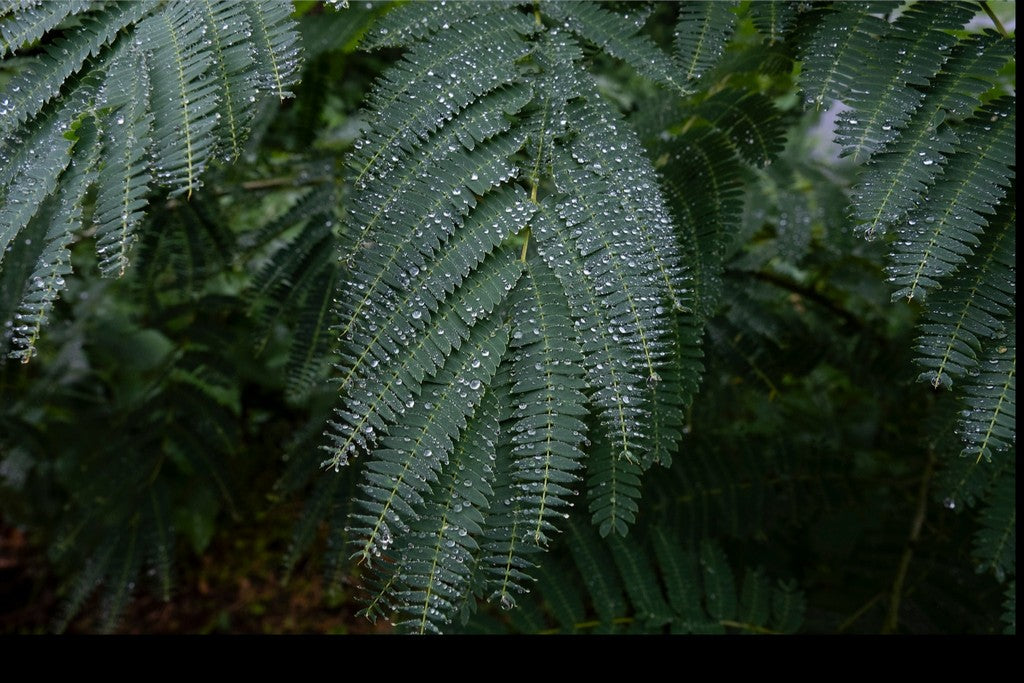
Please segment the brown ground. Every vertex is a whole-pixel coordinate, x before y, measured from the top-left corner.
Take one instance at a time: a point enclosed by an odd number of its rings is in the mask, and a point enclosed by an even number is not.
[[[193,634],[216,633],[256,634],[311,634],[387,632],[389,625],[379,622],[375,625],[356,615],[359,606],[352,599],[354,578],[346,577],[339,595],[328,595],[322,570],[308,563],[297,568],[287,586],[282,585],[281,552],[255,529],[240,533],[236,527],[231,534],[220,533],[201,557],[187,554],[176,563],[173,595],[169,603],[140,590],[121,619],[117,634]],[[48,633],[61,606],[57,579],[44,563],[40,549],[33,547],[24,531],[0,522],[0,634]],[[98,625],[96,596],[69,625],[68,633],[96,633]]]

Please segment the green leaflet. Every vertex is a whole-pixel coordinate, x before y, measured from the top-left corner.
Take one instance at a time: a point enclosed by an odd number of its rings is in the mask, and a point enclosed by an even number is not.
[[[688,81],[699,80],[716,66],[723,54],[725,45],[731,37],[736,25],[737,16],[734,10],[738,2],[701,1],[681,3],[675,30],[675,59]]]
[[[690,86],[679,76],[677,67],[670,58],[647,36],[638,33],[639,26],[628,18],[607,10],[596,4],[580,2],[551,2],[543,10],[565,23],[566,27],[613,56],[626,62],[640,74],[683,95],[690,94]]]
[[[963,390],[965,407],[957,431],[966,444],[960,455],[978,461],[983,458],[990,461],[994,455],[1012,448],[1015,435],[1015,332],[1011,331],[1005,337],[990,345],[988,352],[980,359],[981,371],[964,383]],[[1012,319],[1008,327],[1013,331],[1015,327]]]
[[[799,3],[783,0],[764,0],[759,2],[752,2],[748,8],[748,12],[759,32],[764,34],[768,43],[782,42],[784,34],[788,32],[796,20],[799,9]]]
[[[576,250],[566,228],[550,208],[542,205],[532,225],[540,254],[561,281],[571,308],[585,358],[588,385],[592,390],[590,401],[596,406],[615,450],[627,458],[641,451],[644,432],[643,419],[646,415],[641,405],[646,385],[634,368],[637,362],[634,358],[635,349],[625,348],[611,338],[615,322],[608,313],[593,282],[587,275],[589,270]]]
[[[802,66],[799,81],[807,105],[812,105],[819,110],[828,107],[833,99],[842,99],[850,96],[853,87],[859,83],[872,59],[877,37],[886,35],[890,26],[883,17],[875,16],[897,8],[896,2],[845,2],[833,4],[823,19],[819,28],[803,46],[801,53]]]
[[[1007,97],[995,101],[980,110],[960,131],[961,144],[958,153],[949,160],[941,178],[928,194],[928,202],[908,215],[906,226],[899,229],[890,255],[889,280],[896,287],[892,299],[923,298],[972,254],[987,222],[1011,181],[1015,156],[1015,98]]]
[[[969,117],[981,103],[979,99],[982,93],[992,87],[996,72],[1013,55],[1014,43],[992,32],[965,39],[954,47],[947,62],[904,129],[899,131],[895,140],[887,145],[866,164],[853,191],[855,220],[860,221],[856,228],[870,235],[884,233],[913,209],[940,176],[950,155],[956,153],[960,139],[955,120]]]
[[[421,504],[444,466],[448,464],[455,445],[479,402],[504,352],[509,335],[499,318],[491,316],[485,322],[474,327],[469,340],[455,352],[421,395],[420,400],[409,412],[404,422],[391,429],[369,463],[362,486],[363,496],[359,502],[361,512],[353,515],[356,554],[361,560],[369,561],[387,551],[398,534],[404,534],[405,527],[422,518],[413,507]]]
[[[101,98],[110,111],[102,120],[103,153],[107,161],[97,176],[97,202],[92,221],[96,224],[97,252],[100,257],[100,269],[106,274],[123,275],[128,265],[128,256],[138,224],[142,220],[152,179],[146,156],[153,116],[149,109],[149,76],[145,53],[132,44],[121,40],[108,71]]]
[[[614,444],[605,443],[603,435],[595,435],[588,458],[587,487],[589,507],[592,523],[596,525],[602,537],[612,534],[625,537],[628,533],[630,525],[635,522],[638,509],[638,501],[641,495],[640,487],[642,470],[640,464],[619,452]]]
[[[23,72],[14,77],[7,84],[2,99],[4,103],[3,116],[0,120],[0,139],[5,138],[20,125],[39,113],[48,101],[57,96],[65,83],[73,74],[80,70],[89,56],[99,54],[102,48],[113,40],[121,29],[137,21],[155,7],[156,2],[126,2],[113,5],[97,14],[84,16],[82,28],[70,36],[57,39],[52,45],[46,45],[44,54],[40,56]]]
[[[290,17],[294,5],[287,0],[267,0],[263,2],[251,2],[241,3],[248,17],[251,28],[251,43],[255,48],[256,68],[253,73],[257,89],[262,93],[283,101],[293,95],[289,90],[298,80],[300,60],[300,50],[298,44],[298,34]]]
[[[569,307],[558,281],[548,267],[538,259],[529,259],[524,276],[511,296],[512,331],[510,345],[510,398],[514,407],[508,429],[512,446],[512,484],[523,519],[524,532],[532,542],[542,546],[547,544],[547,533],[558,528],[549,518],[559,518],[574,490],[584,455],[580,448],[584,443],[587,426],[580,420],[586,416],[581,351],[572,328]]]
[[[919,354],[916,362],[928,368],[918,379],[929,381],[935,387],[952,386],[954,378],[958,380],[977,368],[982,343],[991,344],[988,340],[999,336],[1004,332],[1006,319],[1015,306],[1015,208],[1012,199],[1001,207],[999,214],[983,235],[981,244],[967,263],[958,287],[941,290],[930,299],[916,347]]]
[[[83,198],[92,179],[92,170],[97,154],[97,136],[94,120],[89,117],[78,121],[74,131],[77,138],[70,165],[65,172],[58,192],[46,201],[53,204],[40,212],[39,219],[48,219],[45,230],[40,229],[42,247],[16,313],[11,356],[27,362],[32,358],[41,330],[59,294],[66,286],[65,278],[71,271],[69,245],[74,227],[80,224]],[[30,225],[28,232],[34,232]]]
[[[447,30],[454,24],[459,24],[488,13],[507,12],[511,3],[504,0],[496,0],[488,2],[444,2],[426,7],[421,3],[411,3],[400,6],[392,10],[372,28],[362,46],[366,51],[384,47],[406,47],[439,31]]]
[[[255,102],[259,90],[258,75],[263,69],[253,62],[251,46],[246,38],[252,35],[253,28],[261,28],[260,22],[251,22],[246,14],[255,14],[259,5],[255,3],[216,3],[212,0],[202,0],[201,9],[203,20],[210,38],[213,61],[210,72],[216,74],[221,90],[216,117],[224,122],[215,131],[218,138],[218,151],[225,161],[232,161],[239,156],[246,133],[256,113]],[[266,40],[266,30],[261,29],[258,39]],[[270,49],[256,53],[270,54]],[[282,74],[276,73],[275,78],[280,79]],[[278,65],[273,63],[272,68],[279,69]],[[293,65],[289,71],[297,72]]]
[[[366,428],[381,429],[388,416],[403,412],[403,407],[414,397],[423,378],[434,373],[448,353],[465,338],[478,313],[472,299],[461,301],[454,310],[442,305],[445,296],[457,288],[461,295],[467,285],[462,283],[496,246],[526,223],[532,210],[521,191],[504,188],[496,191],[470,215],[462,229],[446,242],[439,258],[422,268],[413,264],[395,283],[390,296],[381,298],[366,326],[352,332],[351,339],[342,340],[342,389],[355,399],[350,408],[339,412],[340,422],[333,425],[338,432],[334,457],[342,462],[359,447],[367,447]],[[480,309],[489,313],[500,299],[486,297]],[[496,257],[491,259],[497,268],[502,261]],[[466,291],[473,292],[474,284]]]
[[[695,112],[725,136],[743,159],[756,166],[764,166],[777,157],[785,144],[785,129],[781,114],[771,101],[763,95],[732,89],[723,89],[703,101],[696,107]]]
[[[349,161],[356,173],[355,181],[385,177],[398,163],[400,150],[412,150],[477,97],[515,79],[514,60],[525,55],[530,48],[519,36],[533,30],[532,22],[519,13],[507,13],[501,17],[483,16],[479,20],[455,25],[449,30],[443,31],[430,43],[416,45],[406,54],[401,63],[389,71],[368,98],[368,103],[374,114],[370,121],[370,131],[357,145],[357,151]]]
[[[218,82],[204,77],[213,64],[213,54],[204,41],[206,31],[199,5],[177,3],[140,24],[138,32],[143,49],[151,50],[153,68],[150,75],[154,119],[153,132],[153,152],[158,162],[155,169],[158,182],[172,188],[172,195],[186,193],[190,196],[199,186],[199,177],[212,155],[216,140],[214,133],[219,93]]]
[[[997,480],[987,496],[988,503],[980,515],[980,528],[975,535],[972,554],[977,563],[977,572],[991,571],[999,582],[1004,582],[1007,577],[1015,575],[1015,541],[1016,507],[1015,474],[1014,466]]]
[[[5,56],[8,51],[14,53],[20,48],[41,38],[45,33],[54,28],[68,17],[80,13],[89,7],[91,0],[70,0],[66,2],[52,2],[29,7],[16,11],[0,20],[0,57]]]
[[[101,271],[109,275],[124,275],[129,254],[155,186],[168,187],[173,195],[191,193],[201,185],[200,175],[216,155],[236,158],[263,90],[282,96],[297,76],[297,52],[288,3],[275,0],[241,3],[206,0],[195,2],[54,3],[26,6],[0,21],[7,50],[38,40],[38,54],[4,86],[0,140],[0,255],[27,229],[38,239],[47,232],[64,231],[58,242],[68,243],[81,227],[81,212],[62,213],[46,208],[47,196],[72,191],[62,185],[74,176],[66,173],[76,146],[74,129],[84,117],[94,117],[101,144],[88,173],[88,185],[73,191],[96,197],[91,213]],[[75,22],[69,30],[52,31],[73,12]],[[12,283],[4,288],[9,292],[22,286]],[[32,228],[30,221],[47,221]],[[13,309],[4,303],[5,316]],[[21,275],[31,275],[18,265]]]
[[[569,552],[546,558],[538,570],[537,601],[528,607],[546,609],[514,624],[519,632],[583,634],[590,633],[670,633],[674,634],[711,633],[794,633],[802,626],[806,608],[803,594],[788,583],[772,580],[760,569],[746,569],[738,582],[728,559],[717,543],[706,542],[697,547],[682,542],[673,526],[662,523],[650,525],[649,537],[628,542],[618,536],[603,540],[594,530],[573,522],[569,527],[566,539]],[[472,620],[482,627],[488,618],[484,614]],[[592,616],[584,610],[590,604]]]
[[[872,48],[864,74],[843,93],[841,99],[853,110],[839,115],[835,140],[854,161],[862,161],[895,139],[897,132],[904,127],[923,97],[919,87],[928,85],[948,58],[950,49],[958,40],[947,30],[960,28],[973,16],[974,8],[964,3],[922,3],[913,4],[891,24],[886,26],[883,39],[866,45]]]
[[[397,626],[417,633],[440,632],[440,627],[450,622],[459,608],[473,569],[473,556],[478,547],[476,538],[481,532],[493,493],[490,487],[496,442],[499,434],[498,409],[493,394],[488,393],[467,426],[439,479],[424,502],[417,510],[418,518],[414,521],[403,545],[397,548],[397,560],[382,571],[378,580],[383,587],[367,609],[371,615],[389,605],[399,614]]]

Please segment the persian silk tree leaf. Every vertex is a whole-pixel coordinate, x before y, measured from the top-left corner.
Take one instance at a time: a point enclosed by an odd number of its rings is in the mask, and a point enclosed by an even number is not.
[[[942,171],[948,156],[955,151],[958,140],[955,126],[944,124],[950,117],[961,119],[969,117],[980,104],[980,95],[992,87],[998,70],[1014,55],[1015,42],[991,32],[970,37],[953,48],[949,61],[927,91],[922,104],[896,139],[873,157],[860,174],[858,182],[853,191],[853,213],[858,229],[868,235],[881,234],[911,211]]]
[[[909,215],[905,226],[900,228],[890,256],[889,279],[897,288],[892,296],[893,300],[923,298],[971,255],[997,204],[1003,197],[1014,173],[1015,155],[1015,97],[1004,97],[989,104],[961,128],[959,134],[961,142],[957,152],[949,161],[940,179],[928,194],[928,202]]]
[[[355,331],[351,340],[342,339],[342,391],[346,393],[345,408],[340,412],[334,457],[342,462],[359,448],[366,449],[370,442],[366,429],[381,430],[414,399],[424,378],[433,375],[442,364],[444,356],[468,336],[470,327],[479,315],[490,312],[504,295],[504,287],[519,268],[498,255],[491,256],[484,267],[476,268],[501,241],[525,225],[531,212],[522,190],[506,188],[498,191],[470,216],[463,228],[445,244],[439,257],[414,274],[404,287],[397,288],[389,303],[382,300],[376,321],[366,328]],[[447,296],[453,289],[456,293],[449,302]]]
[[[840,115],[836,129],[836,142],[844,148],[843,155],[852,155],[854,161],[862,161],[881,148],[893,141],[921,103],[924,94],[919,88],[927,86],[948,58],[950,49],[958,40],[949,30],[962,28],[974,14],[974,8],[964,3],[954,2],[932,3],[926,2],[913,4],[893,23],[885,38],[877,43],[872,57],[861,79],[854,83],[841,99],[853,109]]]
[[[738,3],[725,1],[704,1],[681,3],[674,34],[675,40],[675,58],[687,81],[696,81],[715,67],[723,55],[725,46],[732,35],[737,21],[737,16],[734,10]]]
[[[664,53],[658,45],[645,35],[638,33],[639,26],[628,18],[593,3],[575,2],[550,2],[541,6],[540,11],[564,23],[569,29],[614,57],[625,61],[640,74],[683,95],[689,95],[692,89],[670,57]]]
[[[949,386],[977,367],[983,341],[1003,333],[1006,319],[1015,308],[1015,202],[1011,200],[1003,203],[997,217],[986,230],[980,245],[969,259],[962,278],[952,287],[938,291],[929,301],[916,346],[918,354],[916,361],[928,369],[918,379],[929,381],[934,387]]]
[[[128,264],[128,253],[134,240],[135,230],[144,215],[151,178],[146,154],[153,117],[149,110],[149,77],[145,54],[132,43],[123,40],[107,72],[100,99],[111,111],[101,118],[102,154],[105,162],[97,175],[97,198],[92,220],[95,225],[100,271],[106,275],[123,275]]]
[[[206,31],[200,4],[176,2],[139,24],[137,35],[142,47],[148,54],[152,92],[152,110],[154,115],[153,146],[157,180],[172,190],[171,195],[190,194],[200,186],[200,176],[212,154],[217,141],[214,129],[220,88],[216,79],[209,78],[214,58],[205,36]]]
[[[251,44],[248,39],[253,35],[253,28],[246,10],[247,6],[255,6],[259,3],[236,3],[202,0],[200,8],[206,27],[213,59],[212,74],[216,76],[221,89],[218,111],[220,122],[216,129],[218,138],[218,152],[227,161],[233,161],[241,154],[243,141],[257,110],[255,105],[258,89]]]
[[[611,450],[628,459],[641,452],[647,429],[646,422],[649,414],[642,405],[647,387],[646,379],[640,379],[635,349],[618,342],[617,324],[603,301],[605,296],[618,297],[611,287],[602,287],[599,280],[590,278],[591,267],[581,256],[569,234],[570,230],[548,203],[543,201],[531,224],[539,252],[561,283],[569,302],[575,326],[580,336],[588,385],[592,391],[589,397],[607,432]]]
[[[520,13],[507,13],[500,15],[485,15],[465,24],[456,25],[438,35],[429,43],[414,46],[397,65],[387,71],[367,99],[370,110],[369,129],[350,160],[357,186],[362,180],[382,179],[397,167],[408,151],[415,149],[477,97],[517,78],[516,60],[526,55],[532,48],[520,37],[534,30],[533,23]]]
[[[1015,470],[1011,470],[998,479],[987,497],[988,503],[980,516],[980,528],[976,533],[973,545],[972,555],[977,563],[977,572],[991,571],[998,581],[1002,582],[1015,574],[1016,499]]]
[[[736,89],[726,89],[718,92],[705,100],[696,108],[696,112],[729,139],[741,157],[756,166],[763,166],[778,156],[785,143],[786,130],[781,114],[769,98],[763,95]]]
[[[0,58],[8,52],[15,53],[18,49],[39,39],[48,31],[56,27],[69,16],[80,14],[90,7],[90,0],[65,0],[61,2],[51,2],[28,7],[0,19]]]
[[[583,452],[579,449],[585,440],[586,426],[583,420],[587,414],[582,365],[583,357],[573,329],[568,305],[560,284],[551,271],[538,257],[526,261],[526,273],[511,296],[512,329],[510,346],[511,374],[510,398],[514,406],[510,426],[513,465],[511,476],[524,520],[524,528],[534,544],[547,545],[547,532],[557,528],[551,519],[560,519],[578,478],[577,471],[582,468]]]
[[[508,10],[514,3],[501,0],[492,0],[487,2],[454,1],[443,1],[426,7],[424,3],[415,2],[397,6],[376,23],[365,39],[362,48],[370,50],[386,47],[405,47],[440,31],[447,30],[453,25],[462,23],[481,15]]]
[[[298,81],[300,70],[300,54],[298,34],[290,17],[293,10],[293,4],[287,0],[264,0],[260,2],[248,2],[240,3],[248,16],[251,27],[251,36],[245,35],[255,47],[256,85],[260,92],[278,97],[281,101],[294,95],[288,90]]]
[[[18,126],[41,111],[47,102],[58,95],[68,78],[80,70],[88,57],[98,55],[103,47],[114,40],[120,31],[146,15],[157,4],[154,0],[115,4],[98,13],[86,15],[79,29],[46,45],[42,54],[8,82],[0,99],[0,139],[5,138]]]
[[[957,431],[966,444],[960,456],[977,461],[982,459],[991,460],[994,455],[1012,448],[1015,441],[1015,321],[1010,321],[1008,335],[991,344],[981,360],[981,372],[963,383],[965,409]]]
[[[417,510],[418,515],[404,541],[398,541],[395,545],[397,561],[386,569],[383,594],[373,601],[392,604],[400,615],[397,624],[401,629],[420,634],[428,632],[440,633],[440,628],[453,620],[469,584],[475,554],[493,493],[491,486],[496,441],[499,437],[498,408],[492,393],[488,392],[466,428],[439,479],[424,502]],[[373,602],[368,609],[376,608]]]
[[[368,462],[358,506],[361,511],[352,517],[357,557],[362,561],[370,561],[388,551],[397,534],[404,534],[407,527],[421,518],[414,508],[424,503],[438,477],[450,463],[450,457],[469,417],[474,413],[504,353],[509,332],[499,316],[490,316],[473,327],[469,339],[448,360],[421,395],[421,401],[408,411],[402,424],[395,426]]]
[[[44,209],[39,217],[48,219],[43,248],[39,256],[14,319],[13,356],[26,364],[32,358],[43,325],[59,294],[65,287],[65,278],[71,271],[69,246],[74,233],[81,227],[83,199],[92,179],[93,168],[98,154],[97,136],[94,120],[88,116],[79,120],[72,130],[77,140],[69,167],[62,176],[57,193],[47,201],[53,202],[52,214]]]
[[[755,27],[760,32],[764,34],[769,44],[780,42],[796,21],[798,8],[798,3],[785,0],[762,0],[750,4],[748,11]]]
[[[803,47],[799,82],[806,104],[820,110],[828,107],[834,99],[845,99],[854,87],[861,84],[880,38],[888,33],[890,25],[884,18],[875,15],[897,8],[898,2],[844,2],[834,3],[820,25]]]

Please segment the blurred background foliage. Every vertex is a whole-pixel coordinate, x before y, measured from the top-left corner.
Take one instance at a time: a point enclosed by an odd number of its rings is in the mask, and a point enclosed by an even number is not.
[[[260,110],[242,160],[210,170],[202,192],[155,207],[123,279],[101,279],[88,234],[74,247],[74,275],[32,363],[0,362],[0,631],[20,633],[67,629],[73,632],[356,632],[388,629],[354,617],[360,577],[338,533],[327,534],[326,518],[340,531],[355,475],[328,476],[319,470],[318,439],[332,404],[329,357],[332,332],[321,322],[335,289],[334,242],[342,229],[346,193],[341,162],[361,129],[359,108],[372,82],[398,52],[359,53],[357,43],[383,7],[359,1],[342,10],[297,2],[306,65],[295,99]],[[912,349],[919,308],[890,302],[884,242],[866,241],[847,228],[846,207],[854,170],[829,143],[829,116],[803,112],[794,81],[799,68],[786,44],[764,42],[751,11],[742,11],[725,57],[708,79],[731,92],[765,98],[763,129],[775,131],[763,158],[741,158],[726,148],[729,184],[715,188],[715,206],[687,203],[702,179],[678,149],[715,149],[714,129],[688,123],[702,112],[700,101],[664,108],[653,89],[619,62],[600,63],[601,87],[632,119],[667,183],[675,211],[695,211],[711,229],[684,239],[716,241],[717,262],[705,265],[705,374],[670,468],[645,482],[636,523],[626,540],[598,538],[578,504],[569,528],[539,561],[537,587],[512,610],[467,607],[461,629],[471,632],[621,632],[998,633],[1015,628],[1012,543],[1006,563],[980,560],[972,550],[986,513],[955,497],[957,444],[950,438],[957,408],[950,396],[917,383]],[[655,40],[671,45],[672,9],[657,2],[648,25]],[[1012,31],[1013,3],[990,3]]]

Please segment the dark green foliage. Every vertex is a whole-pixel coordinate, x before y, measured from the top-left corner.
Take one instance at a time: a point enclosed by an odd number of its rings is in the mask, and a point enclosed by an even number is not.
[[[771,581],[761,570],[747,570],[738,582],[722,549],[711,541],[692,547],[675,536],[672,526],[652,525],[645,540],[613,536],[603,539],[583,522],[569,527],[571,560],[559,553],[546,558],[538,571],[537,593],[544,610],[530,623],[512,622],[516,630],[531,633],[722,633],[795,632],[803,622],[804,597],[787,584]],[[485,629],[494,617],[483,614],[469,621],[471,630]]]
[[[688,2],[681,5],[675,31],[675,56],[687,80],[700,79],[717,64],[734,29],[737,17],[734,11],[735,3],[703,1],[705,2]]]
[[[283,578],[294,581],[323,552],[333,604],[361,594],[361,614],[418,634],[457,631],[594,633],[992,632],[1015,629],[1015,112],[1012,34],[964,27],[984,10],[970,3],[362,3],[200,2],[20,4],[0,12],[0,159],[0,309],[5,357],[37,363],[0,362],[0,484],[6,516],[36,532],[63,578],[64,611],[55,625],[113,630],[142,582],[169,599],[177,572],[171,558],[201,554],[243,524],[265,524],[267,500],[295,526]]]
[[[835,140],[854,161],[862,161],[892,142],[923,99],[921,90],[940,70],[956,40],[949,30],[962,28],[974,13],[974,8],[964,3],[924,3],[913,4],[892,22],[868,22],[861,30],[878,31],[876,41],[857,42],[853,50],[866,49],[871,53],[860,57],[866,61],[865,68],[851,85],[837,96],[853,110],[840,115]]]
[[[4,339],[4,348],[26,362],[32,358],[46,311],[62,290],[63,277],[55,276],[60,249],[53,245],[70,241],[83,224],[82,205],[90,185],[95,184],[98,198],[93,214],[102,271],[107,274],[123,274],[134,233],[148,203],[151,183],[170,189],[170,195],[190,194],[201,185],[199,178],[218,150],[229,158],[238,156],[259,96],[271,90],[283,98],[296,77],[298,58],[288,3],[273,0],[263,3],[204,2],[139,2],[64,4],[81,22],[73,31],[60,31],[61,11],[31,7],[0,20],[6,49],[15,52],[38,41],[40,49],[3,87],[4,116],[0,128],[0,156],[4,161],[0,181],[0,246],[4,251],[35,220],[52,245],[39,256],[35,270],[46,283],[42,292],[26,292],[16,336]],[[96,153],[85,148],[74,132],[84,126],[96,128],[101,145]],[[47,208],[45,200],[57,190],[66,206],[58,213]],[[78,172],[68,166],[74,156],[90,161]]]

